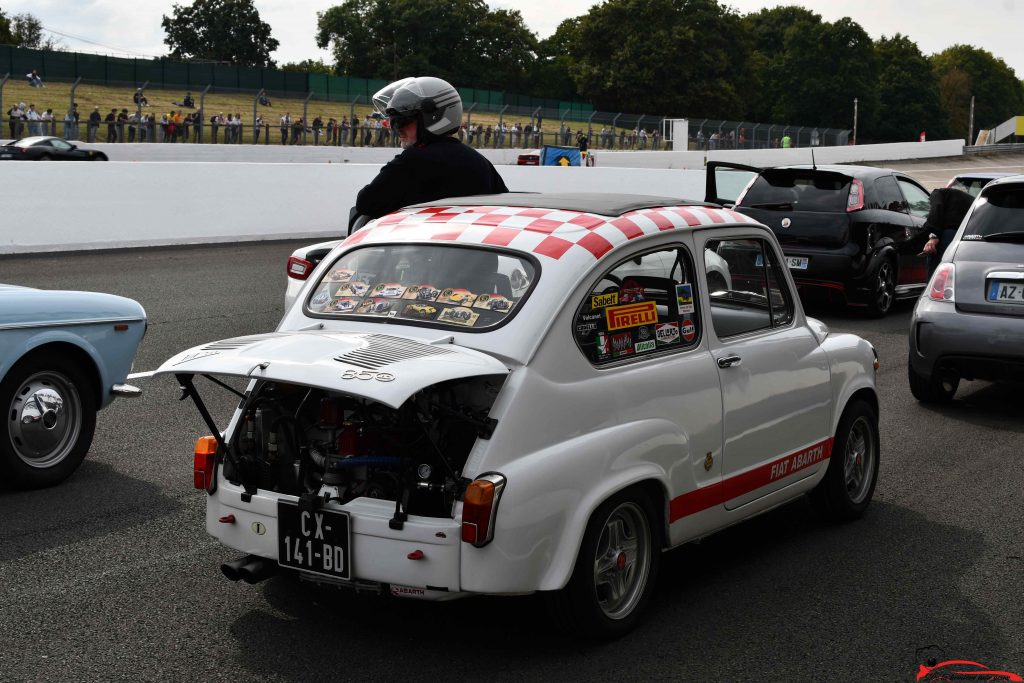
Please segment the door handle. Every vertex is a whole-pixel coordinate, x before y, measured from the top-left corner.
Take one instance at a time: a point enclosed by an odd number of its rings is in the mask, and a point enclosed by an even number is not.
[[[741,365],[741,358],[738,356],[726,356],[717,359],[717,365],[721,368],[727,368]]]

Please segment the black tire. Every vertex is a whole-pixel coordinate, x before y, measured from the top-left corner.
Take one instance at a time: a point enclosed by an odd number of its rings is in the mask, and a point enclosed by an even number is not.
[[[45,154],[40,156],[37,160],[42,161],[48,161],[52,160],[52,156]]]
[[[0,406],[4,411],[4,423],[0,435],[0,470],[4,479],[17,488],[32,489],[53,486],[70,476],[80,465],[91,445],[96,423],[96,391],[88,375],[69,358],[62,356],[45,356],[40,354],[26,357],[14,365],[0,384]]]
[[[862,516],[870,503],[877,480],[879,465],[879,448],[878,415],[866,401],[855,400],[847,406],[839,422],[826,474],[811,493],[811,499],[822,514],[836,521],[851,521]]]
[[[925,403],[947,403],[951,401],[957,391],[960,379],[959,375],[950,370],[936,369],[931,376],[923,377],[917,373],[908,362],[908,380],[912,395],[919,401]]]
[[[867,303],[867,313],[872,317],[884,317],[891,309],[895,300],[895,287],[897,279],[897,269],[895,263],[889,259],[882,259],[869,277],[870,289],[869,299]]]
[[[564,627],[566,633],[576,637],[604,641],[618,638],[632,630],[649,602],[654,590],[661,554],[663,520],[648,497],[635,487],[619,493],[603,503],[593,514],[589,520],[570,581],[564,589],[546,595],[553,619]]]
[[[108,161],[108,156],[103,153],[98,153],[93,156],[90,160],[95,161]]]

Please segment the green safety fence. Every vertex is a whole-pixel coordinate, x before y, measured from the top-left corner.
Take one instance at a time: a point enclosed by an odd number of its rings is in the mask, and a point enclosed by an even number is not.
[[[44,81],[72,81],[80,77],[84,83],[137,87],[147,82],[154,88],[180,88],[198,91],[209,85],[215,89],[249,91],[265,90],[279,97],[305,98],[312,91],[319,100],[369,103],[371,96],[387,84],[385,80],[279,71],[275,69],[242,67],[225,64],[182,62],[165,59],[133,59],[83,53],[41,50],[0,45],[0,75],[10,73],[12,78],[20,78],[35,68]],[[570,117],[585,117],[594,111],[588,103],[553,100],[506,92],[474,88],[458,88],[465,103],[476,103],[477,111],[499,111],[504,107],[556,109],[569,112]]]

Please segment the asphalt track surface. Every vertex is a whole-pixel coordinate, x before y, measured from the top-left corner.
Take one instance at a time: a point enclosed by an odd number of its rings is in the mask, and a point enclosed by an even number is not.
[[[173,379],[145,380],[142,398],[118,401],[100,415],[93,448],[80,470],[62,486],[40,492],[0,492],[0,681],[176,681],[477,680],[910,681],[925,658],[972,660],[1020,673],[1024,668],[1024,600],[1022,522],[1024,408],[1018,388],[967,382],[950,407],[924,407],[912,399],[906,382],[906,335],[912,305],[906,302],[881,321],[833,310],[812,309],[835,330],[860,333],[875,344],[882,360],[880,375],[882,462],[875,499],[864,520],[836,527],[821,520],[803,499],[665,556],[653,606],[635,633],[601,647],[581,643],[551,625],[537,597],[469,599],[442,605],[354,594],[275,579],[253,586],[226,581],[217,566],[239,554],[217,544],[204,533],[204,494],[192,490],[191,469],[193,439],[207,432],[190,402],[180,402]],[[271,330],[281,316],[285,258],[299,242],[7,257],[0,264],[0,280],[29,286],[107,291],[134,297],[145,306],[152,324],[137,356],[136,369],[151,369],[183,348],[217,339]],[[216,416],[227,417],[234,401],[214,401]]]

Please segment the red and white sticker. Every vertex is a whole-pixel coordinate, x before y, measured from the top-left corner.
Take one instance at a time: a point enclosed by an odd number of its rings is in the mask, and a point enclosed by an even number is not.
[[[658,344],[665,345],[673,344],[678,342],[680,338],[679,322],[669,322],[656,325],[656,331],[655,335]]]
[[[681,335],[684,341],[689,342],[694,340],[696,333],[696,328],[691,319],[684,319],[681,325]]]

